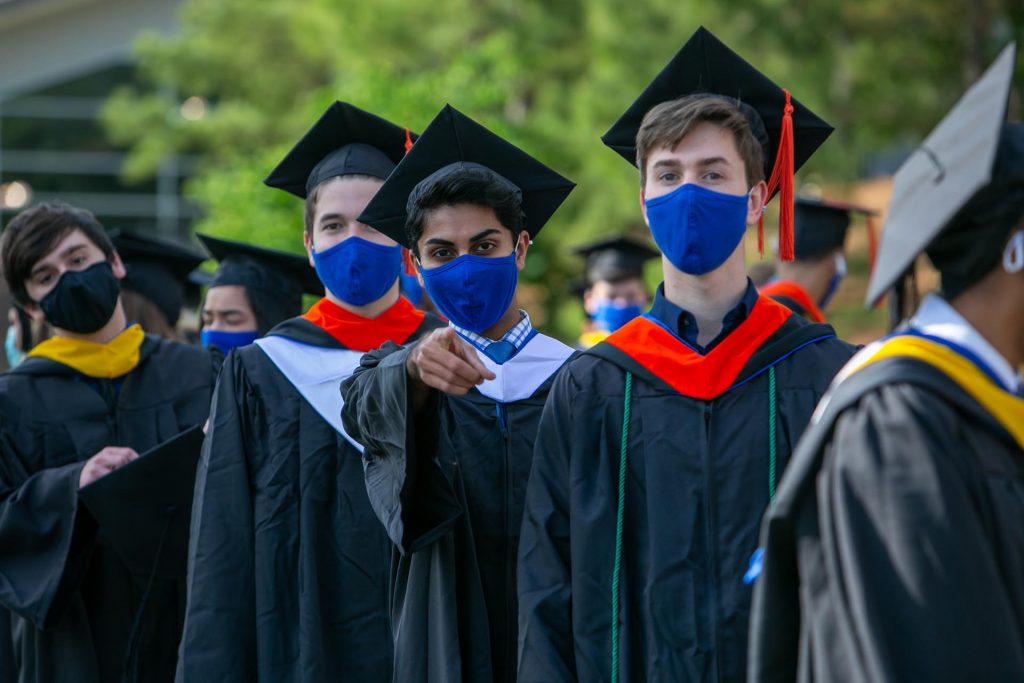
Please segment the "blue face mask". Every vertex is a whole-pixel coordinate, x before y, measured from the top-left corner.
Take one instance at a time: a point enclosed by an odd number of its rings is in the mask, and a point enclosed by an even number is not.
[[[748,201],[747,195],[733,195],[716,192],[689,182],[667,194],[645,201],[647,216],[653,237],[660,250],[677,269],[691,275],[703,275],[720,267],[738,246],[745,231]]]
[[[321,252],[313,251],[314,264],[319,278],[330,292],[343,301],[355,306],[362,306],[382,298],[393,285],[401,270],[401,247],[380,245],[357,237],[351,237]]]
[[[642,307],[635,304],[616,304],[608,300],[599,302],[593,316],[594,324],[601,329],[608,332],[614,332],[643,313]]]
[[[12,326],[7,329],[5,344],[5,348],[8,365],[9,368],[13,368],[23,361],[26,355],[24,351],[16,348],[16,344],[17,330]]]
[[[835,272],[831,278],[827,289],[824,295],[818,303],[819,310],[824,311],[836,292],[846,273],[847,268],[845,258],[842,253],[837,253],[835,260]]]
[[[515,251],[510,255],[499,258],[465,254],[441,266],[421,271],[427,293],[440,312],[457,326],[475,333],[481,333],[494,325],[509,308],[516,290],[518,272]]]
[[[214,347],[226,354],[233,348],[246,346],[255,342],[259,335],[257,331],[235,332],[205,329],[200,332],[200,340],[202,348],[207,348]]]

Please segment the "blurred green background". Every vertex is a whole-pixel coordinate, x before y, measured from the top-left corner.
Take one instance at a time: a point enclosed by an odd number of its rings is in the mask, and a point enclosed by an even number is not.
[[[332,100],[343,99],[420,131],[445,102],[451,103],[580,184],[531,249],[522,294],[539,325],[567,341],[577,335],[583,316],[567,285],[581,270],[569,247],[599,235],[623,232],[646,236],[637,206],[638,173],[600,143],[599,137],[698,26],[702,24],[836,127],[836,132],[798,176],[804,190],[884,208],[888,190],[886,178],[1008,40],[1024,38],[1024,3],[1019,0],[716,0],[559,0],[459,0],[355,2],[344,0],[184,0],[179,29],[173,36],[142,35],[134,46],[140,74],[135,85],[117,90],[101,110],[107,136],[130,150],[122,172],[129,182],[148,183],[167,154],[191,154],[198,164],[184,191],[202,209],[194,229],[293,251],[301,250],[301,202],[262,185],[262,178]],[[883,331],[885,312],[862,310],[868,268],[862,231],[851,231],[851,274],[839,295],[832,314],[840,333],[863,342]],[[1023,110],[1019,87],[1010,106],[1015,116]],[[653,286],[659,279],[657,263],[647,274]],[[752,264],[758,258],[748,238]]]

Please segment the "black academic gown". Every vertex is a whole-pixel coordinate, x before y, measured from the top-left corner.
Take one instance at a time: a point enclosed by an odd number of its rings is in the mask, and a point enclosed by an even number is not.
[[[367,500],[360,452],[320,416],[259,346],[252,345],[234,350],[227,357],[217,385],[197,477],[189,555],[189,601],[179,660],[178,681],[297,683],[390,681],[392,651],[387,602],[390,545]],[[269,333],[320,348],[347,351],[333,336],[301,317],[280,324]],[[427,316],[412,338],[440,324],[434,316]]]
[[[13,653],[20,683],[106,683],[120,680],[133,627],[149,577],[132,575],[110,547],[85,508],[79,504],[77,490],[83,462],[106,446],[128,446],[141,453],[206,420],[216,369],[211,356],[203,350],[147,335],[140,349],[140,364],[120,381],[92,380],[64,365],[42,358],[30,358],[0,378],[0,557],[0,603],[12,611]],[[184,577],[179,580],[156,580],[151,586],[135,639],[138,681],[173,681],[176,648],[184,612]]]
[[[361,368],[344,385],[344,426],[365,445],[366,484],[372,504],[396,548],[392,568],[391,610],[395,636],[395,683],[489,683],[516,681],[516,561],[523,502],[538,423],[555,372],[531,377],[538,386],[526,398],[502,403],[473,389],[462,397],[431,391],[429,405],[413,420],[405,364],[409,351],[387,346],[364,357]]]
[[[918,360],[891,357],[864,368],[838,385],[820,419],[802,439],[764,528],[766,547],[763,572],[757,583],[751,629],[750,681],[1022,681],[1024,672],[1024,451],[987,411],[942,372]]]
[[[774,377],[776,480],[832,377],[854,352],[853,347],[836,339],[830,326],[812,324],[762,297],[753,309],[759,316],[767,305],[786,321],[756,347],[730,348],[761,325],[754,313],[705,357],[717,361],[679,386],[679,377],[653,373],[634,359],[637,349],[620,342],[630,353],[612,345],[615,335],[573,360],[556,380],[542,418],[527,495],[519,562],[520,642],[519,683],[610,681],[613,621],[617,624],[619,681],[743,681],[751,589],[743,579],[757,545],[759,523],[770,499],[771,382]],[[660,371],[678,369],[697,356],[662,334],[637,338],[632,331],[651,329],[656,323],[642,317],[617,332],[618,339],[643,338],[643,350],[663,359]],[[617,618],[612,610],[626,373],[632,373],[625,471]],[[720,391],[699,386],[704,381],[724,384]],[[704,399],[681,394],[690,391],[714,396]]]

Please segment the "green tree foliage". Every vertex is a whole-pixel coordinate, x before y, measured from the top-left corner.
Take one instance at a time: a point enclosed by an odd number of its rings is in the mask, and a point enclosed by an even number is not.
[[[198,158],[199,168],[186,191],[204,210],[196,230],[296,251],[301,249],[301,202],[261,184],[263,176],[332,100],[343,99],[420,131],[447,101],[580,183],[532,249],[525,277],[531,309],[547,330],[569,339],[579,327],[580,313],[567,288],[579,267],[567,247],[597,235],[621,232],[645,233],[638,209],[637,173],[597,139],[698,25],[703,24],[840,128],[801,176],[822,183],[853,178],[870,152],[917,139],[939,118],[958,93],[1007,39],[1024,34],[1024,11],[1010,0],[869,0],[824,3],[813,0],[636,0],[435,0],[427,4],[396,0],[356,3],[346,0],[185,0],[179,33],[172,37],[142,36],[136,50],[147,90],[125,90],[114,94],[103,112],[111,138],[132,148],[124,173],[130,178],[147,178],[167,153],[188,153]],[[189,122],[178,113],[182,100],[196,95],[210,102],[205,117]]]

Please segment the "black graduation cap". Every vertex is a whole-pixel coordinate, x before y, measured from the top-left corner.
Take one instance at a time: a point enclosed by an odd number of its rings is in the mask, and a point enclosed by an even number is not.
[[[1024,131],[1004,126],[1009,94],[1015,67],[1015,44],[1009,44],[981,78],[970,88],[896,173],[891,200],[883,230],[877,265],[869,286],[866,302],[872,306],[909,271],[917,257],[944,234],[956,230],[958,224],[988,198],[980,196],[995,177],[996,181],[1013,176],[1024,179]],[[979,231],[967,236],[962,246],[996,250]]]
[[[239,285],[245,287],[259,324],[259,330],[262,335],[281,321],[301,314],[303,293],[321,297],[324,293],[324,287],[307,257],[236,241],[232,241],[197,233],[197,237],[213,258],[218,261],[219,265],[208,286]]]
[[[868,220],[869,246],[872,263],[875,257],[875,241],[874,230],[871,218],[878,214],[873,210],[852,204],[809,197],[796,197],[794,209],[794,254],[796,260],[814,260],[836,249],[842,249],[853,214],[863,214]]]
[[[495,134],[447,104],[435,117],[411,150],[401,161],[358,218],[360,222],[371,226],[405,246],[411,248],[405,228],[408,211],[423,190],[441,177],[450,173],[488,175],[513,186],[521,193],[526,230],[533,239],[576,185],[517,147]]]
[[[79,491],[79,497],[97,522],[101,532],[127,567],[136,575],[169,579],[182,576],[185,572],[195,474],[204,436],[201,426],[195,426],[139,456],[136,460],[104,476]]]
[[[266,185],[284,190],[303,199],[320,183],[332,177],[353,174],[369,175],[385,180],[417,138],[415,134],[380,117],[345,102],[335,101],[267,177],[264,181]]]
[[[574,248],[574,252],[585,259],[585,277],[589,284],[599,281],[613,282],[633,278],[642,278],[644,262],[660,256],[660,252],[645,244],[625,236],[613,236],[600,239]]]
[[[791,224],[792,176],[833,131],[832,127],[734,52],[704,27],[700,27],[622,115],[602,137],[602,141],[632,164],[637,164],[636,138],[644,116],[656,105],[688,95],[704,93],[724,97],[736,102],[750,123],[752,131],[764,149],[765,176],[772,194],[777,190],[782,192],[780,248],[784,261],[792,259],[785,232]],[[791,116],[786,114],[791,105]]]
[[[126,268],[127,274],[121,285],[126,289],[134,291],[150,300],[162,313],[171,327],[176,325],[183,307],[197,305],[200,297],[200,279],[194,272],[206,258],[201,252],[168,240],[135,232],[116,230],[110,233],[110,237]]]

